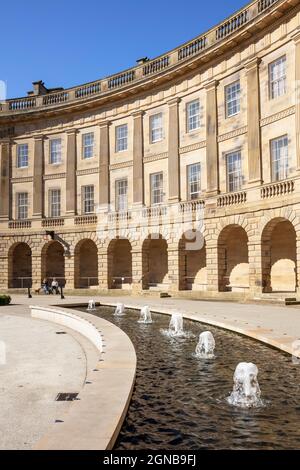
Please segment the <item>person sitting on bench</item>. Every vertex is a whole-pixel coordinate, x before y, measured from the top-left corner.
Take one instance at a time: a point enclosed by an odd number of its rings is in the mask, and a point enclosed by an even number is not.
[[[59,289],[58,280],[57,282],[56,278],[53,278],[51,285],[51,290],[53,295],[55,293],[57,296],[59,293]]]

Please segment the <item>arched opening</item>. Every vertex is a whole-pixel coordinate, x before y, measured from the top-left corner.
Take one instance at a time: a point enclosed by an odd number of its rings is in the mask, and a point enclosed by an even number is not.
[[[130,242],[126,239],[115,239],[110,242],[108,249],[108,287],[111,289],[130,289],[132,284],[132,248]]]
[[[296,233],[294,227],[291,222],[285,219],[278,218],[271,221],[267,224],[263,231],[262,238],[262,278],[263,292],[295,292],[297,288],[296,249]]]
[[[223,229],[219,236],[218,243],[218,273],[219,291],[222,292],[228,291],[237,292],[244,292],[249,289],[249,268],[248,245],[248,239],[247,234],[241,226],[235,225],[230,225]]]
[[[96,244],[92,240],[88,239],[82,240],[76,245],[74,255],[74,274],[75,288],[89,288],[94,286],[98,286],[99,282],[98,277],[98,250]]]
[[[31,250],[28,244],[22,242],[14,245],[10,248],[8,255],[8,288],[25,288],[32,287],[32,255]]]
[[[47,278],[50,283],[54,277],[56,278],[60,286],[65,286],[66,282],[65,277],[65,257],[64,248],[60,243],[56,241],[52,241],[45,245],[42,251],[42,279]]]
[[[142,253],[142,271],[143,277],[142,281],[143,289],[168,287],[168,249],[166,240],[160,235],[151,235],[143,242]]]
[[[199,232],[194,230],[190,230],[183,235],[179,243],[179,290],[191,290],[202,291],[207,289],[207,278],[206,255],[206,250],[205,241],[202,234]]]

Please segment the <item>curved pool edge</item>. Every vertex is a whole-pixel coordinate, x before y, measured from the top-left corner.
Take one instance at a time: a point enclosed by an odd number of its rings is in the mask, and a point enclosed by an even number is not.
[[[36,306],[32,308],[35,312],[34,317],[66,326],[82,334],[96,347],[101,336],[101,348],[98,348],[99,359],[88,372],[86,383],[78,395],[78,399],[72,402],[69,412],[60,420],[52,425],[49,430],[34,446],[34,450],[109,450],[113,448],[128,410],[132,395],[135,381],[137,361],[135,349],[129,337],[119,328],[106,320],[90,314],[60,307],[40,307]],[[76,328],[76,319],[81,331]]]
[[[255,340],[286,353],[299,357],[299,350],[296,351],[292,344],[296,341],[300,339],[299,337],[280,336],[276,334],[276,330],[259,327],[257,329],[251,328],[248,329],[235,324],[231,322],[223,322],[214,320],[208,317],[208,313],[205,317],[200,314],[188,312],[180,308],[180,313],[182,313],[184,318],[190,320],[227,330]],[[154,313],[162,314],[171,316],[174,313],[178,313],[179,309],[169,308],[164,308],[150,307],[151,311]],[[125,303],[125,308],[135,310],[140,310],[142,305]],[[114,302],[105,302],[101,301],[101,306],[114,307],[120,302],[112,303]]]

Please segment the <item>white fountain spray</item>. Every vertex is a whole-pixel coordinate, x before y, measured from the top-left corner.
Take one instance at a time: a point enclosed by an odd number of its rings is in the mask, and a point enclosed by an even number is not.
[[[200,334],[198,344],[197,344],[195,353],[197,357],[205,359],[209,359],[214,358],[215,341],[213,336],[211,332],[209,331],[205,331]]]
[[[138,323],[148,324],[152,323],[152,317],[150,309],[148,306],[144,306],[141,310],[141,314]]]
[[[173,313],[171,319],[169,326],[169,332],[171,336],[178,336],[182,335],[184,331],[183,328],[183,315],[179,313]]]
[[[257,378],[258,373],[258,369],[256,365],[252,363],[248,363],[242,362],[236,368],[233,379],[234,379],[234,383],[233,390],[231,394],[227,399],[228,403],[234,406],[242,408],[249,408],[258,407],[263,405],[261,398],[261,393]]]
[[[91,299],[92,300],[89,300],[88,304],[87,311],[95,311],[96,309],[96,305],[95,301]]]
[[[124,304],[120,303],[118,303],[116,307],[114,315],[117,316],[121,316],[125,315],[125,308]]]

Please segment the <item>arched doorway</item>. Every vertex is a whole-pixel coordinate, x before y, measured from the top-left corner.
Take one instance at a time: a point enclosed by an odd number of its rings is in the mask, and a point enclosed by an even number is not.
[[[219,291],[244,292],[249,289],[249,268],[248,245],[248,237],[246,232],[241,226],[235,225],[231,225],[224,228],[219,235],[218,244],[218,271]]]
[[[142,262],[143,284],[143,289],[155,288],[164,286],[167,287],[168,283],[168,248],[166,240],[160,235],[151,235],[143,242],[142,253]]]
[[[203,236],[200,232],[194,230],[190,230],[183,235],[179,243],[179,286],[180,290],[196,290],[198,291],[207,289],[207,279],[206,256],[206,248]]]
[[[108,249],[108,285],[110,289],[127,289],[131,288],[132,282],[132,248],[130,242],[126,239],[115,239],[110,242]]]
[[[295,292],[297,288],[296,249],[296,233],[294,227],[291,222],[285,219],[277,218],[269,222],[264,229],[262,235],[262,278],[263,292]]]
[[[57,241],[52,241],[45,245],[42,251],[42,279],[47,278],[51,282],[53,278],[56,278],[60,286],[64,286],[66,284],[65,275],[65,256],[64,247]]]
[[[8,288],[27,288],[32,286],[32,255],[31,250],[28,244],[22,242],[13,245],[10,249],[8,255]]]
[[[91,239],[86,239],[79,241],[75,248],[74,257],[74,269],[75,271],[74,276],[75,284],[75,288],[89,288],[93,286],[98,286],[99,282],[98,277],[98,250],[96,245]]]

